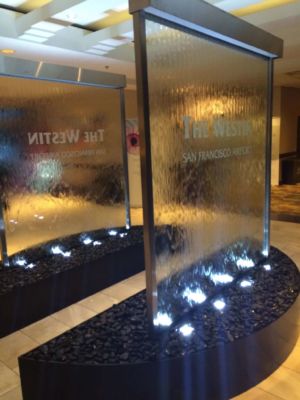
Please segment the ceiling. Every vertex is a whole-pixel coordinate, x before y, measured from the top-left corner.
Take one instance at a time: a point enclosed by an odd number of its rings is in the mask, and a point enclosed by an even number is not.
[[[132,22],[128,10],[128,0],[0,0],[0,50],[8,50],[9,56],[31,60],[54,63],[124,74],[128,77],[128,88],[134,88],[135,82],[135,72]],[[277,36],[281,37],[284,41],[284,57],[275,63],[275,85],[300,87],[300,1],[290,0],[208,0],[206,1],[245,20]]]

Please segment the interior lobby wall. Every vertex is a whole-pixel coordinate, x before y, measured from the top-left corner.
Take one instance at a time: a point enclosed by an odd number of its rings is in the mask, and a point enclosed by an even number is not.
[[[131,118],[129,119],[136,118],[137,118],[137,95],[135,90],[125,90],[125,98],[126,114],[126,118]]]
[[[281,124],[280,147],[280,154],[292,153],[296,152],[297,148],[297,121],[300,114],[300,88],[286,87],[282,87],[281,94]]]
[[[271,176],[271,185],[278,185],[280,180],[280,163],[279,159],[280,149],[280,137],[281,115],[281,87],[275,87],[273,91],[273,105],[272,128],[272,153]]]

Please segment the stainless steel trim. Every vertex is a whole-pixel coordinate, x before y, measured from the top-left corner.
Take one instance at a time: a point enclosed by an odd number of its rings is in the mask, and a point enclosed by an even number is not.
[[[271,58],[281,57],[283,52],[283,41],[277,37],[259,28],[258,28],[243,20],[223,11],[216,7],[201,0],[189,0],[187,4],[184,0],[129,0],[129,10],[132,14],[143,11],[149,15],[161,18],[165,20],[214,38],[248,50],[261,55]]]
[[[271,58],[268,63],[268,86],[267,105],[266,136],[265,171],[265,199],[264,222],[264,231],[263,248],[267,255],[269,254],[270,248],[270,213],[271,191],[271,173],[272,151],[272,121],[273,99],[273,61]]]
[[[126,87],[126,76],[124,75],[114,74],[105,72],[52,64],[43,62],[38,62],[15,58],[10,56],[0,55],[0,76],[6,76],[34,79],[70,83],[80,85],[88,85],[106,88],[111,88],[118,89]],[[80,75],[80,81],[77,79]]]
[[[129,178],[128,165],[128,154],[127,150],[126,131],[126,121],[125,104],[125,100],[124,89],[120,89],[120,111],[121,125],[122,145],[123,159],[124,177],[125,189],[124,187],[125,195],[125,204],[126,222],[126,226],[128,229],[131,227],[130,204]]]
[[[152,172],[151,153],[150,125],[149,110],[148,80],[147,65],[146,42],[145,21],[143,12],[134,14],[133,18],[134,26],[135,49],[137,81],[138,117],[141,145],[141,167],[142,183],[143,205],[144,231],[144,248],[145,256],[146,278],[147,293],[148,315],[150,323],[152,323],[157,311],[157,289],[156,274],[155,251],[154,213],[153,202]]]

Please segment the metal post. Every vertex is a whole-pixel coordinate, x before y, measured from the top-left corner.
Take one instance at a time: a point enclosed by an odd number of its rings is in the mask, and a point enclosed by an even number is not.
[[[122,141],[123,159],[124,176],[125,188],[125,199],[126,227],[128,230],[131,226],[130,205],[129,179],[128,164],[127,148],[126,135],[126,122],[125,105],[125,101],[124,90],[122,87],[120,90],[120,106],[121,128]]]
[[[157,311],[157,287],[156,276],[155,253],[154,244],[155,240],[154,225],[153,191],[152,182],[151,144],[150,137],[149,102],[148,87],[147,64],[146,43],[145,18],[143,12],[136,12],[133,17],[134,27],[135,49],[137,80],[138,116],[139,127],[141,142],[141,167],[142,183],[143,205],[144,231],[144,246],[146,274],[147,297],[148,311],[148,316],[151,323]]]
[[[4,219],[3,206],[3,204],[0,204],[0,249],[1,259],[3,266],[8,267],[9,265],[9,260],[7,252],[7,247],[6,236]]]
[[[273,99],[273,59],[269,59],[268,64],[268,83],[267,106],[266,136],[266,144],[265,167],[265,199],[264,222],[264,236],[263,249],[265,256],[269,255],[270,247],[270,213],[271,191],[271,172],[272,150],[272,121]]]

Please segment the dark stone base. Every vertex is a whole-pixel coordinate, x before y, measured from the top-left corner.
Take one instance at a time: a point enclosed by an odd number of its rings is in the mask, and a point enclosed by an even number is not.
[[[114,236],[109,235],[109,230],[102,230],[86,233],[82,235],[75,235],[46,243],[38,247],[29,249],[11,257],[10,262],[11,267],[0,268],[0,338],[12,332],[32,323],[103,289],[144,270],[144,257],[142,227],[134,227],[129,230],[117,228],[118,234]],[[51,254],[52,246],[59,246],[66,251],[71,251],[71,256],[67,257]],[[84,245],[82,241],[87,237],[91,237],[95,241],[101,242],[101,245]],[[26,260],[27,264],[23,266],[17,266],[16,262],[21,259]],[[27,267],[33,264],[33,268]]]
[[[280,251],[273,248],[267,262],[246,272],[242,278],[250,278],[254,284],[250,287],[240,287],[240,278],[223,289],[222,296],[226,303],[225,309],[221,312],[213,307],[213,296],[163,333],[153,335],[147,321],[145,291],[140,293],[115,306],[19,358],[19,363],[24,400],[97,400],[223,400],[228,399],[248,389],[272,373],[285,359],[292,350],[298,335],[297,319],[299,315],[299,272],[293,262]],[[179,330],[183,324],[189,324],[195,329],[191,335],[184,337]]]

